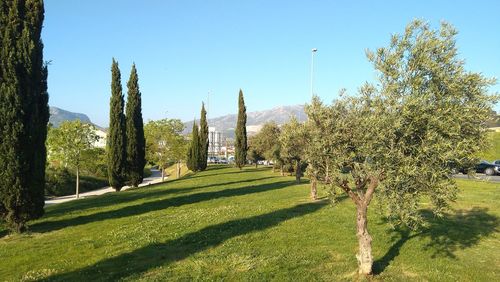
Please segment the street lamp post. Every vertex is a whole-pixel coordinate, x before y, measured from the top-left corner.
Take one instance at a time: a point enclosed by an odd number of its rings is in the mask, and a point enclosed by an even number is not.
[[[313,88],[313,81],[314,65],[314,55],[317,51],[318,50],[317,48],[313,48],[311,51],[311,91],[311,99],[314,95]]]

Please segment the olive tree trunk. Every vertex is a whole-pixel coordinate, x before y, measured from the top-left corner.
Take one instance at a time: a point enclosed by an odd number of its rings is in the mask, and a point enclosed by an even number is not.
[[[179,179],[181,174],[181,163],[179,160],[177,163],[177,179]]]
[[[163,181],[164,183],[164,169],[162,165],[161,170],[162,183]]]
[[[371,247],[372,238],[368,232],[367,225],[367,205],[363,203],[357,204],[357,233],[359,248],[359,252],[356,256],[358,261],[359,270],[359,274],[368,275],[372,273],[373,258],[372,255],[372,245]]]
[[[301,169],[300,162],[298,159],[296,162],[296,182],[299,183],[300,183],[301,175]]]
[[[317,200],[317,180],[315,176],[314,176],[312,177],[311,178],[311,196],[312,200]]]

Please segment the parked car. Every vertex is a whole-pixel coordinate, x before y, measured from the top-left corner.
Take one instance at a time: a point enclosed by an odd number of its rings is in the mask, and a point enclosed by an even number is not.
[[[214,164],[218,164],[219,163],[219,159],[217,157],[211,156],[212,157],[208,157],[207,162],[208,163]]]
[[[220,158],[219,163],[220,164],[228,164],[228,160],[225,158]]]
[[[475,169],[476,173],[483,173],[490,176],[493,175],[500,175],[500,164],[498,164],[490,163],[484,160],[482,160],[478,164],[477,163],[473,169]],[[466,171],[461,171],[464,173],[466,173]]]

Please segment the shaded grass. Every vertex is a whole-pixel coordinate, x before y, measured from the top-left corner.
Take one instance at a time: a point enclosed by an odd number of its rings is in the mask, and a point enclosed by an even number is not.
[[[58,281],[171,280],[276,280],[280,281],[343,280],[358,280],[356,259],[355,208],[349,199],[344,198],[333,206],[324,201],[310,202],[307,181],[297,185],[292,177],[282,177],[265,168],[256,169],[248,167],[242,170],[220,166],[209,166],[209,170],[161,185],[140,188],[47,207],[46,217],[31,224],[31,233],[23,235],[10,235],[0,239],[0,270],[0,280],[54,280]],[[416,232],[390,229],[382,217],[376,213],[374,204],[370,209],[369,226],[373,239],[374,268],[377,274],[368,280],[421,281],[492,281],[499,280],[500,242],[498,227],[500,215],[499,200],[499,184],[465,180],[458,180],[461,191],[452,211],[442,219],[433,218],[426,210],[421,210],[431,223],[427,228]],[[320,197],[327,194],[320,189]]]

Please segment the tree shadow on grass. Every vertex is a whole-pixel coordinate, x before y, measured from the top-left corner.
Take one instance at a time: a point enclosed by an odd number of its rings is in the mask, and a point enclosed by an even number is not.
[[[478,244],[482,238],[498,231],[499,218],[494,215],[487,213],[488,209],[484,208],[475,207],[470,210],[458,210],[454,213],[441,218],[434,217],[431,211],[427,210],[422,211],[423,216],[428,220],[429,226],[419,231],[413,233],[408,229],[401,228],[390,231],[393,236],[393,240],[397,240],[386,253],[384,256],[374,262],[373,268],[374,274],[381,274],[385,269],[399,254],[402,246],[409,240],[416,237],[426,238],[430,241],[422,248],[432,251],[432,258],[439,256],[445,256],[451,258],[456,258],[455,251],[461,249],[468,248]]]
[[[296,184],[291,181],[284,181],[265,184],[248,186],[237,188],[231,188],[218,191],[204,192],[147,202],[135,205],[128,206],[113,210],[105,211],[88,215],[84,215],[71,218],[52,221],[46,221],[34,224],[30,229],[34,232],[48,232],[70,227],[106,220],[140,215],[145,213],[152,212],[172,207],[179,207],[179,206],[228,197],[240,196],[270,191],[289,187]]]
[[[80,212],[88,209],[97,208],[120,204],[143,199],[160,197],[172,194],[182,194],[202,189],[244,183],[248,183],[256,181],[260,181],[275,178],[271,176],[269,177],[265,177],[239,181],[235,181],[213,184],[193,187],[189,187],[189,182],[185,187],[175,188],[169,188],[149,190],[154,185],[135,188],[121,192],[114,192],[99,196],[91,197],[66,203],[58,204],[58,207],[46,212],[45,217],[58,216],[77,211]],[[163,184],[167,184],[172,182],[162,183]]]
[[[163,266],[186,258],[192,255],[207,249],[221,245],[225,241],[238,236],[253,232],[267,229],[277,225],[287,220],[316,212],[327,205],[327,201],[317,202],[297,205],[295,206],[248,218],[234,220],[206,227],[198,231],[187,234],[179,238],[164,243],[152,244],[118,256],[103,260],[87,267],[72,272],[59,274],[49,277],[48,280],[53,281],[72,281],[80,279],[84,276],[87,281],[98,280],[107,280],[114,281],[145,272],[156,267]]]
[[[228,166],[227,167],[217,168],[208,170],[204,172],[199,173],[190,175],[185,178],[187,179],[200,178],[204,177],[208,177],[224,175],[233,174],[245,173],[249,173],[265,171],[271,170],[271,168],[269,167],[261,167],[257,168],[251,167],[247,167],[241,170],[237,170],[237,168],[236,168]],[[223,172],[218,172],[210,173],[210,171],[214,170],[218,170],[221,169],[232,169],[231,171]]]

